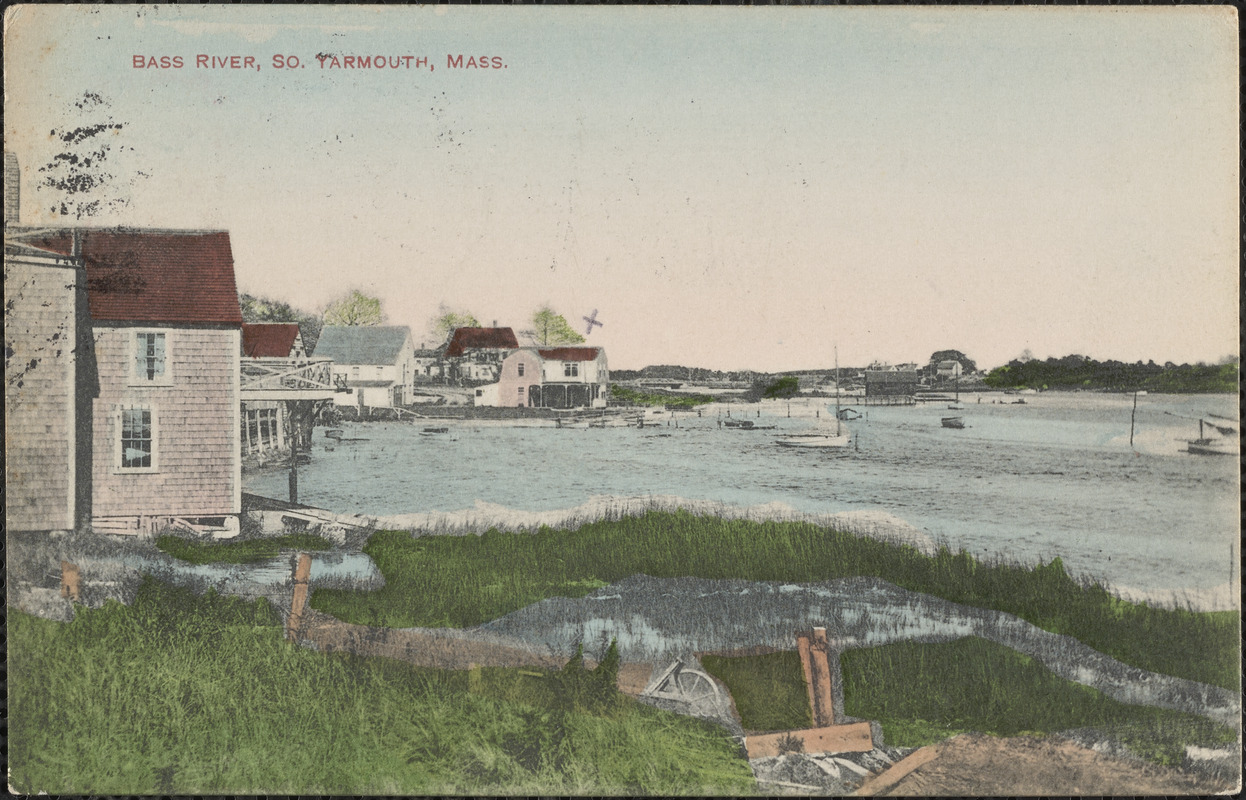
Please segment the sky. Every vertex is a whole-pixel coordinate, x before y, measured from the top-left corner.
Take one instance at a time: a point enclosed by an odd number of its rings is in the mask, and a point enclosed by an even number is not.
[[[382,299],[390,324],[406,324],[431,347],[428,322],[443,305],[520,331],[545,303],[579,326],[596,311],[590,344],[605,346],[612,369],[668,364],[773,371],[885,362],[926,362],[935,350],[958,349],[988,368],[1029,351],[1039,358],[1077,353],[1100,359],[1215,362],[1238,351],[1238,71],[1236,10],[1227,7],[963,8],[19,6],[5,13],[5,148],[20,158],[24,224],[54,224],[55,192],[39,186],[39,168],[63,149],[48,131],[111,119],[120,124],[107,165],[124,204],[86,223],[229,230],[240,289],[315,310],[355,287]],[[347,55],[398,58],[399,69],[344,68]],[[252,58],[259,69],[198,67],[199,56]],[[85,117],[72,103],[90,91],[108,100],[108,110]],[[135,58],[182,57],[182,68],[135,67]],[[298,58],[297,68],[276,68],[273,56]]]

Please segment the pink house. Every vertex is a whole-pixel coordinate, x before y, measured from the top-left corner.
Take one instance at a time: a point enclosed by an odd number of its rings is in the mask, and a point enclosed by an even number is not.
[[[484,403],[477,401],[481,405],[495,405],[505,407],[521,406],[528,408],[531,386],[541,384],[541,375],[542,361],[535,349],[523,348],[515,351],[501,362],[499,381],[496,385],[497,398],[496,402]]]
[[[561,409],[606,407],[609,387],[609,373],[604,349],[599,347],[570,346],[548,348],[528,347],[516,349],[501,362],[498,383],[477,388],[476,405],[511,407],[518,406]]]

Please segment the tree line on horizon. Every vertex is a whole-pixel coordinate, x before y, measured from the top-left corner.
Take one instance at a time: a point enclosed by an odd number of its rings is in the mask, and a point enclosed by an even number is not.
[[[1160,365],[1153,361],[1128,363],[1115,360],[1099,361],[1087,356],[1073,354],[1059,358],[1035,359],[1029,360],[1015,359],[990,371],[983,381],[991,388],[1072,389],[1087,389],[1113,391],[1144,391],[1162,393],[1219,393],[1236,391],[1238,384],[1238,364],[1234,361],[1213,365],[1202,363],[1177,365],[1171,362]]]

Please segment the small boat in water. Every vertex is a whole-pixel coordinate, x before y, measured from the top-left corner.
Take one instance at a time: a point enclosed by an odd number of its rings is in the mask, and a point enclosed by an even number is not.
[[[944,428],[959,429],[964,429],[965,425],[962,417],[955,416],[941,418],[941,423]]]
[[[425,427],[420,433],[420,435],[431,435],[444,434],[449,432],[449,427]]]
[[[1224,435],[1217,437],[1210,437],[1205,434],[1204,420],[1199,419],[1200,435],[1198,439],[1187,440],[1187,452],[1199,455],[1221,455],[1240,456],[1240,439],[1229,435]],[[1222,427],[1208,422],[1207,425],[1223,433],[1227,426]],[[1230,432],[1235,433],[1230,427]]]
[[[775,442],[780,446],[798,448],[847,448],[851,442],[850,434],[844,429],[841,423],[843,412],[840,407],[839,379],[838,360],[836,350],[836,424],[834,432],[830,432],[829,425],[826,429],[818,428],[814,432],[804,433],[786,434],[777,438]]]

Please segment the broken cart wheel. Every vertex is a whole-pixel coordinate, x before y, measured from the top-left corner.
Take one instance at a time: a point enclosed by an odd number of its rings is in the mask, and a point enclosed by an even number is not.
[[[688,666],[681,660],[677,659],[651,681],[643,694],[651,697],[681,702],[693,707],[708,710],[717,709],[721,703],[722,696],[718,686],[706,673]]]

